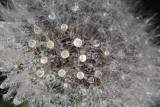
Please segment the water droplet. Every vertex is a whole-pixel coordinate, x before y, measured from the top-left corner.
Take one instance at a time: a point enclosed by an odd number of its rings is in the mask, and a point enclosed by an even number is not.
[[[80,71],[80,72],[77,73],[77,78],[79,79],[83,79],[84,77],[84,73]]]
[[[28,46],[32,48],[36,47],[36,41],[34,40],[29,40],[28,45],[30,45]]]
[[[2,83],[0,86],[1,89],[5,89],[7,86],[7,84],[6,83]]]
[[[89,83],[93,83],[94,82],[94,78],[93,77],[89,77],[88,80]]]
[[[81,55],[80,54],[79,59],[81,62],[85,62],[87,58],[86,55]]]
[[[61,30],[63,31],[67,31],[68,27],[68,25],[64,24],[61,25]]]
[[[36,34],[40,34],[42,30],[41,28],[35,25],[34,28],[35,35]]]
[[[13,101],[14,104],[17,105],[21,104],[22,103],[16,96]]]
[[[63,69],[61,69],[58,71],[58,75],[61,77],[64,77],[66,73],[67,72]]]
[[[69,87],[68,86],[67,82],[66,84],[65,82],[63,86],[65,87],[63,88],[65,88]]]
[[[73,43],[75,47],[81,47],[82,45],[82,40],[78,38],[76,38]]]
[[[69,55],[70,55],[68,50],[63,50],[61,53],[61,57],[65,59],[69,57]]]
[[[109,51],[105,51],[104,54],[105,56],[109,56],[110,52],[109,54]]]
[[[102,77],[102,72],[98,70],[96,71],[95,72],[95,77],[100,78]]]
[[[52,20],[54,20],[56,17],[55,13],[53,11],[52,13],[48,15],[48,18]]]
[[[46,76],[46,81],[50,83],[50,82],[54,82],[55,81],[55,77],[54,74],[50,74]]]
[[[93,43],[94,48],[95,47],[99,47],[100,46],[100,42],[98,40],[94,40]]]
[[[50,42],[49,40],[46,44],[49,49],[53,49],[54,47],[54,42],[50,40]]]
[[[48,62],[48,58],[46,56],[42,56],[40,60],[40,61],[42,64],[46,64]]]
[[[76,4],[72,7],[72,11],[76,12],[77,10],[78,12],[79,8],[78,4]]]
[[[42,69],[40,69],[36,71],[36,75],[39,77],[43,77],[44,75],[44,70]]]

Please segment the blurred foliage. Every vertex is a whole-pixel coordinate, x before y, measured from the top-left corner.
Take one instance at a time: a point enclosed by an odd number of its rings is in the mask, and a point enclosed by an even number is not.
[[[10,100],[8,101],[0,102],[0,107],[29,107],[28,102],[29,101],[26,101],[21,104],[17,106],[16,106],[11,102],[14,100]]]

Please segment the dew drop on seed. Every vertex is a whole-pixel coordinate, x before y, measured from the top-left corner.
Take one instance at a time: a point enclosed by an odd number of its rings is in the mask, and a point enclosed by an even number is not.
[[[40,27],[36,26],[34,26],[34,30],[35,34],[40,34],[42,30]]]
[[[79,79],[83,79],[84,77],[84,73],[80,71],[77,73],[77,78]]]
[[[68,25],[64,24],[61,25],[61,30],[63,31],[67,31],[68,27]]]
[[[54,42],[50,40],[50,42],[49,40],[46,44],[49,49],[53,49],[54,47]]]
[[[46,76],[46,81],[50,83],[50,82],[54,82],[55,81],[55,77],[54,74],[50,74]]]
[[[87,59],[86,55],[81,55],[80,54],[79,59],[81,62],[85,62]]]
[[[40,69],[36,71],[36,75],[39,77],[43,77],[44,75],[44,70],[42,69]]]
[[[94,82],[94,78],[93,77],[89,77],[88,80],[88,81],[90,84]]]
[[[42,64],[46,64],[48,62],[48,58],[46,56],[42,56],[40,59],[40,61]]]
[[[64,59],[68,58],[69,56],[70,55],[68,50],[63,50],[61,53],[61,57]]]
[[[76,4],[72,7],[72,11],[76,12],[77,10],[78,12],[79,8],[78,4]]]
[[[105,51],[104,54],[105,56],[109,56],[110,52],[109,54],[109,51]]]
[[[94,40],[93,43],[94,48],[95,47],[99,47],[100,46],[100,42],[98,40]]]
[[[67,88],[69,86],[67,85],[69,84],[65,83],[63,84],[64,88]]]
[[[16,96],[13,101],[14,104],[17,105],[21,104],[22,103]]]
[[[30,45],[28,46],[32,48],[36,47],[36,41],[34,40],[29,40],[28,45]]]
[[[64,77],[66,73],[67,72],[63,69],[61,69],[58,71],[58,75],[61,77]]]
[[[53,12],[49,14],[48,17],[49,19],[54,20],[56,17],[55,13]]]
[[[73,43],[75,47],[81,47],[82,45],[82,40],[78,38],[76,38],[76,40],[75,38]]]
[[[95,72],[95,77],[100,78],[102,77],[102,72],[98,70],[96,71]]]

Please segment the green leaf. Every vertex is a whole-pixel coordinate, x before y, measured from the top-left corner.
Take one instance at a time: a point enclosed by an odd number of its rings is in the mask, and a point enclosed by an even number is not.
[[[21,104],[15,107],[29,107],[28,101],[26,101]]]

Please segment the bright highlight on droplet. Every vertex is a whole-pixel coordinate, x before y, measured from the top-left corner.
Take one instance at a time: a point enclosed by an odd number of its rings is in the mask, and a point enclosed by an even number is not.
[[[40,61],[42,64],[46,64],[48,62],[48,58],[46,56],[42,56],[40,59]]]
[[[72,11],[76,11],[75,12],[79,10],[79,8],[78,4],[76,4],[72,7]]]
[[[64,77],[66,73],[67,72],[63,69],[61,69],[58,71],[58,75],[61,77]]]
[[[52,13],[48,15],[48,18],[52,20],[54,20],[56,17],[55,13],[53,11]]]
[[[108,56],[110,54],[109,51],[105,51],[104,54],[106,56]]]
[[[30,45],[28,46],[32,48],[36,47],[36,41],[34,40],[29,40],[28,45]]]
[[[53,49],[54,47],[54,42],[50,40],[50,42],[49,40],[46,44],[49,49]]]
[[[43,77],[44,75],[44,70],[43,69],[39,69],[38,71],[37,69],[36,75],[39,77]]]
[[[17,69],[19,66],[20,65],[16,64],[13,66]]]
[[[61,25],[61,30],[63,31],[67,31],[68,27],[68,25],[64,24]]]
[[[76,40],[75,38],[73,43],[75,47],[81,47],[82,45],[82,40],[78,38],[76,38]]]
[[[77,73],[77,78],[79,79],[83,79],[84,77],[84,73],[80,71],[80,72]]]
[[[81,55],[80,54],[79,59],[81,62],[85,62],[87,58],[86,55]]]
[[[66,84],[65,82],[63,86],[65,87],[63,88],[65,88],[69,87],[68,86],[67,82]]]
[[[65,59],[69,57],[69,55],[70,55],[68,50],[63,50],[61,53],[61,57]]]

